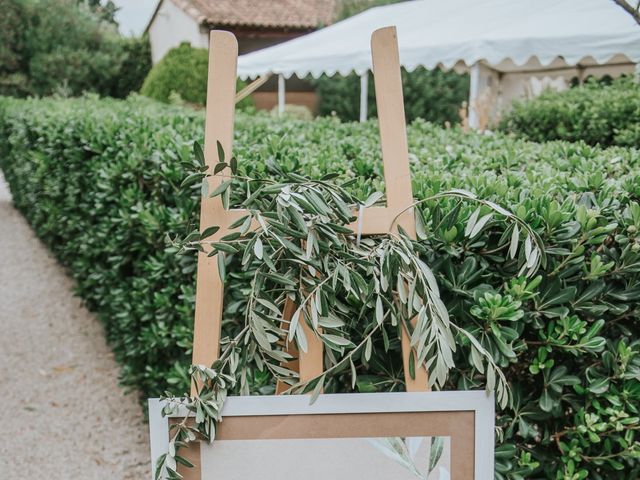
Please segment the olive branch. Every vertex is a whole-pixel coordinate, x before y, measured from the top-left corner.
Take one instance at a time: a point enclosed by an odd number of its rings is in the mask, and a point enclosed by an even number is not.
[[[504,238],[500,248],[508,249],[510,261],[518,264],[520,275],[532,276],[544,258],[541,240],[525,222],[498,205],[463,190],[443,192],[410,205],[396,217],[411,209],[415,211],[418,239],[413,239],[399,226],[396,232],[359,239],[348,225],[356,219],[353,212],[376,203],[383,197],[377,192],[362,203],[348,191],[349,181],[340,183],[338,175],[330,174],[316,180],[270,165],[270,174],[278,178],[239,176],[235,159],[225,162],[224,152],[218,143],[219,162],[210,174],[205,165],[201,148],[196,143],[194,150],[197,163],[195,172],[185,179],[184,186],[193,185],[209,197],[220,196],[226,209],[230,205],[232,184],[235,199],[249,213],[228,226],[236,230],[215,241],[208,239],[220,229],[220,225],[193,232],[177,244],[183,253],[195,250],[217,257],[220,275],[224,283],[231,262],[252,280],[243,319],[232,339],[225,338],[221,358],[210,367],[195,365],[189,372],[199,391],[195,396],[172,397],[166,394],[164,413],[174,415],[181,411],[187,412],[180,422],[172,424],[169,451],[158,460],[155,478],[181,478],[176,465],[191,466],[179,453],[180,448],[197,439],[213,441],[227,392],[238,384],[240,394],[250,394],[250,379],[255,371],[268,371],[274,379],[288,385],[287,394],[311,393],[311,402],[340,375],[351,375],[351,389],[355,388],[358,370],[366,370],[374,348],[374,339],[381,337],[386,352],[392,340],[407,333],[412,349],[408,371],[413,379],[417,368],[427,368],[430,387],[442,390],[456,364],[456,355],[467,354],[478,375],[483,376],[487,391],[495,391],[498,404],[504,408],[509,402],[510,391],[506,379],[490,354],[471,333],[455,323],[441,299],[435,274],[422,258],[426,251],[422,243],[430,237],[419,207],[423,204],[448,199],[479,204],[467,223],[465,234],[470,240],[478,237],[500,216],[511,225],[510,236]],[[325,346],[324,372],[309,381],[300,381],[298,373],[284,366],[294,358],[287,348],[292,343],[300,353],[308,350],[307,330]],[[208,192],[208,179],[213,174],[227,177],[213,192]],[[293,302],[297,307],[290,320],[283,317],[285,302]],[[519,247],[524,233],[524,250]]]

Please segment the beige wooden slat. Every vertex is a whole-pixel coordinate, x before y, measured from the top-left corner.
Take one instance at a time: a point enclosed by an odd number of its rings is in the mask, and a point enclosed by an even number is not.
[[[306,353],[299,351],[294,343],[287,343],[287,352],[298,359],[286,363],[283,366],[299,373],[299,381],[306,382],[311,380],[322,374],[324,370],[324,346],[321,340],[301,317],[300,323],[307,339],[308,348]],[[283,311],[283,319],[288,321],[292,318],[297,308],[296,304],[287,297]],[[276,393],[280,394],[291,388],[288,384],[278,379],[276,387]],[[288,326],[283,323],[283,328],[288,328]]]
[[[308,347],[306,352],[299,352],[299,371],[300,381],[305,382],[317,377],[323,373],[324,369],[323,359],[324,351],[324,346],[321,340],[307,323],[301,319],[302,328],[307,339]]]
[[[219,160],[218,156],[217,141],[221,143],[227,159],[231,158],[234,126],[236,77],[238,46],[235,36],[229,32],[219,31],[212,31],[210,35],[204,153],[206,165],[212,170]],[[207,256],[209,249],[205,247],[205,252],[198,253],[198,260],[196,282],[196,298],[192,360],[193,364],[211,365],[219,356],[223,305],[224,287],[218,271],[217,258]],[[228,225],[248,213],[243,210],[225,210],[220,197],[212,198],[201,198],[200,230],[216,224],[222,228],[207,240],[216,241],[229,232]],[[195,442],[183,453],[195,466],[190,469],[179,465],[179,471],[185,480],[200,480],[200,444]],[[209,177],[209,191],[213,191],[225,178],[221,175]],[[191,384],[191,394],[197,393],[197,385]]]
[[[285,321],[290,321],[297,308],[296,304],[291,299],[287,297],[283,310],[283,321],[280,326],[284,329],[288,329],[288,325]],[[286,352],[295,357],[298,357],[298,351],[294,343],[287,342],[286,338],[282,339],[282,343],[287,345],[285,347]],[[282,367],[299,372],[299,360],[296,358],[296,359],[283,363]],[[278,379],[276,387],[276,394],[281,394],[289,388],[288,384]]]
[[[236,76],[238,46],[235,36],[229,32],[212,31],[210,35],[207,95],[207,103],[205,121],[205,140],[204,149],[205,161],[211,170],[218,161],[217,142],[221,142],[227,158],[231,158],[234,123]],[[222,281],[219,275],[216,257],[207,257],[206,252],[198,254],[193,350],[192,363],[210,365],[218,358],[221,330],[223,291]],[[216,240],[227,233],[226,226],[231,215],[223,208],[221,197],[202,198],[200,223],[201,229],[217,224],[222,227],[211,239]],[[220,176],[212,176],[209,182],[209,191],[213,191],[224,179]],[[192,393],[195,393],[195,385],[192,385]]]
[[[381,142],[387,198],[387,207],[373,207],[365,210],[361,227],[362,235],[389,233],[394,217],[413,202],[409,169],[407,144],[396,36],[394,27],[377,30],[372,36],[372,52],[379,117]],[[210,62],[205,133],[205,160],[210,167],[218,162],[216,142],[221,141],[227,157],[231,156],[233,131],[235,82],[237,55],[237,43],[232,35],[226,32],[213,31],[211,35]],[[201,253],[198,259],[198,270],[196,296],[196,317],[194,331],[193,363],[210,364],[218,357],[222,310],[223,288],[217,269],[217,259]],[[247,213],[243,210],[224,211],[220,197],[203,199],[201,210],[201,229],[214,224],[222,227],[211,239],[216,240],[228,233],[226,226]],[[300,354],[299,365],[301,380],[308,380],[323,373],[323,342],[304,324],[309,343],[309,352]],[[406,334],[403,338],[403,350],[408,390],[424,390],[427,384],[426,373],[418,369],[415,380],[408,375],[408,355],[410,350]],[[415,223],[412,212],[408,211],[400,217],[398,223],[411,235],[415,235]],[[220,175],[210,179],[210,190],[224,181]],[[357,220],[350,226],[356,231],[359,225]]]
[[[387,207],[381,207],[375,206],[373,207],[365,208],[362,212],[358,211],[352,212],[357,217],[362,216],[361,232],[363,236],[370,235],[386,234],[390,231],[393,218],[392,211]],[[357,219],[348,226],[355,232],[359,231],[358,230],[360,219]]]
[[[387,27],[375,31],[372,35],[371,44],[375,87],[387,201],[387,208],[393,217],[413,203],[412,187],[409,166],[406,126],[396,27]],[[416,366],[414,379],[409,375],[409,359],[412,352],[408,335],[403,329],[402,342],[403,359],[407,391],[424,391],[429,389],[426,369]],[[397,223],[411,236],[415,238],[416,232],[413,211],[409,210],[400,216]]]

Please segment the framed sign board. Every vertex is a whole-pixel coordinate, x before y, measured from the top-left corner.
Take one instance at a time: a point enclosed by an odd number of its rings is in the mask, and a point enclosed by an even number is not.
[[[212,445],[194,441],[182,454],[196,467],[181,470],[184,480],[277,480],[293,478],[307,480],[488,480],[494,477],[494,398],[483,391],[429,392],[428,373],[424,365],[415,369],[415,375],[410,374],[413,351],[408,333],[403,328],[401,339],[406,391],[401,393],[337,394],[322,395],[310,406],[309,396],[249,396],[228,398],[222,411],[223,421],[216,426],[216,438]],[[417,229],[411,208],[413,201],[396,30],[389,26],[373,32],[371,39],[372,58],[386,194],[386,206],[369,206],[351,228],[360,235],[385,235],[401,227],[413,238]],[[210,42],[204,155],[206,165],[213,171],[219,160],[218,144],[231,158],[234,123],[236,74],[238,47],[235,37],[229,32],[211,31]],[[209,257],[206,249],[198,255],[197,281],[192,364],[211,365],[219,357],[224,291],[216,257]],[[294,367],[303,383],[317,378],[324,370],[323,340],[302,321],[309,342],[307,352],[299,352],[289,343],[288,350],[296,359]],[[215,224],[223,227],[209,238],[214,241],[231,232],[227,227],[247,213],[242,209],[225,209],[219,197],[204,197],[201,203],[201,231]],[[161,416],[163,405],[157,398],[149,401],[152,468],[169,447],[170,424],[177,420]],[[290,320],[297,307],[290,300],[283,308],[283,320]],[[209,192],[223,183],[223,176],[214,174],[209,179]],[[280,382],[275,389],[279,394],[288,387]],[[192,383],[192,394],[197,393],[197,385]],[[187,411],[175,414],[183,419]]]
[[[223,421],[217,425],[216,440],[211,444],[200,443],[200,449],[190,449],[195,468],[184,470],[185,478],[192,480],[252,480],[282,480],[284,471],[304,480],[356,480],[484,480],[494,478],[494,397],[483,391],[453,391],[453,392],[342,394],[320,395],[314,404],[310,405],[308,396],[258,396],[228,397],[223,409]],[[170,418],[161,416],[162,404],[157,398],[149,400],[152,464],[168,449]]]

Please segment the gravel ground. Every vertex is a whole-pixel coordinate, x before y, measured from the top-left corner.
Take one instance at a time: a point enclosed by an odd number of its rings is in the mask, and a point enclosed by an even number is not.
[[[73,283],[33,233],[24,219],[12,206],[9,191],[0,172],[0,401],[5,406],[0,427],[0,479],[90,480],[145,479],[149,477],[149,451],[147,427],[135,395],[125,395],[118,383],[118,367],[106,343],[100,322],[82,306],[80,300],[72,295]]]

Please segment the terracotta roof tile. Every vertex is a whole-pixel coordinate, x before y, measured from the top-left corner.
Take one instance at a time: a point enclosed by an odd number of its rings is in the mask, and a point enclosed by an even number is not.
[[[171,0],[200,23],[207,23],[220,26],[243,26],[275,28],[311,29],[331,24],[335,17],[337,0]]]

